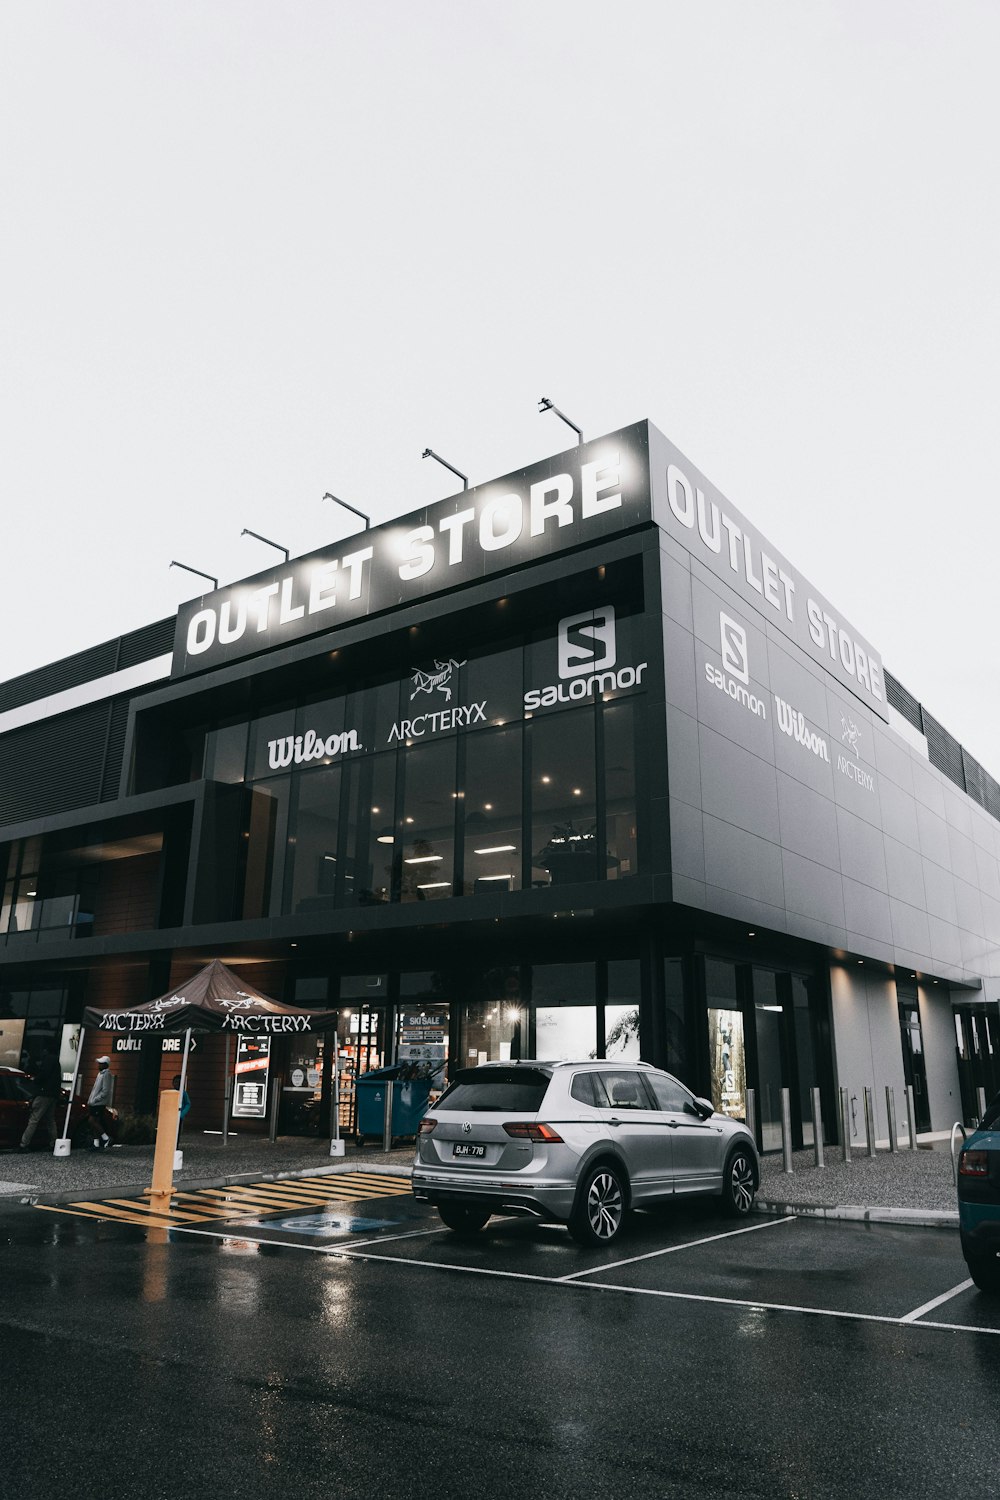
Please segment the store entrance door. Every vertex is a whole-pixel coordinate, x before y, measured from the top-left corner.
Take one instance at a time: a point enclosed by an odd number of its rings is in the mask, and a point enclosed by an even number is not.
[[[919,1009],[916,1003],[900,1001],[899,1010],[904,1076],[905,1084],[913,1088],[915,1119],[915,1127],[918,1132],[928,1132],[931,1128],[931,1123]]]

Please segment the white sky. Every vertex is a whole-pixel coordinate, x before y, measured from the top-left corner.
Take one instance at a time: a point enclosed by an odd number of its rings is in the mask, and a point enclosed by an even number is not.
[[[352,518],[319,498],[329,488],[381,521],[452,492],[449,474],[420,453],[430,445],[479,482],[567,447],[573,435],[536,403],[547,394],[593,436],[649,416],[882,653],[886,665],[993,774],[1000,776],[995,594],[1000,536],[998,473],[1000,6],[968,0],[868,0],[864,3],[581,0],[268,0],[7,0],[0,10],[0,680],[173,612],[203,585],[168,565],[173,557],[227,581],[269,567],[279,555],[240,533],[245,525],[300,553],[347,536]]]

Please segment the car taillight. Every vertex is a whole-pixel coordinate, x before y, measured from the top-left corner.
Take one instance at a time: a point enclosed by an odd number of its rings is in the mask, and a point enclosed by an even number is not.
[[[984,1176],[988,1174],[988,1153],[984,1150],[973,1149],[964,1151],[959,1155],[959,1175],[976,1176]]]
[[[419,1137],[431,1134],[436,1127],[437,1121],[425,1116],[419,1123],[418,1130]]]
[[[527,1122],[510,1122],[503,1125],[504,1131],[511,1137],[541,1142],[560,1143],[563,1139],[552,1127],[546,1124]]]

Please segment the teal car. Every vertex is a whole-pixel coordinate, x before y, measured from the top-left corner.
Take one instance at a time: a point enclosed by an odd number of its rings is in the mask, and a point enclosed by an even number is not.
[[[958,1159],[957,1184],[961,1247],[973,1281],[982,1291],[1000,1293],[1000,1094],[990,1104],[978,1127],[966,1140]]]

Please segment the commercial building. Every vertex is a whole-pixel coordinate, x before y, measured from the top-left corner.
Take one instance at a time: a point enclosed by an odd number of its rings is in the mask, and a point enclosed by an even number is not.
[[[340,1042],[357,1071],[401,1057],[441,1067],[516,1056],[642,1056],[666,1066],[735,1115],[755,1088],[762,1147],[778,1145],[781,1088],[790,1088],[796,1142],[812,1141],[811,1089],[820,1088],[827,1141],[839,1139],[838,1089],[848,1089],[855,1143],[864,1135],[863,1089],[875,1088],[877,1134],[887,1136],[885,1085],[893,1087],[901,1122],[911,1084],[919,1132],[946,1131],[1000,1083],[1000,787],[883,667],[879,653],[653,425],[642,422],[190,602],[166,619],[0,686],[0,1047],[7,1062],[54,1034],[69,1059],[83,1005],[121,1006],[164,993],[216,956],[274,997],[340,1009]],[[329,1048],[294,1036],[272,1041],[267,1088],[283,1090],[283,1128],[323,1127]],[[114,1037],[120,1105],[150,1111],[174,1041],[146,1034]],[[192,1059],[193,1125],[219,1125],[225,1084],[220,1042],[204,1039]]]

